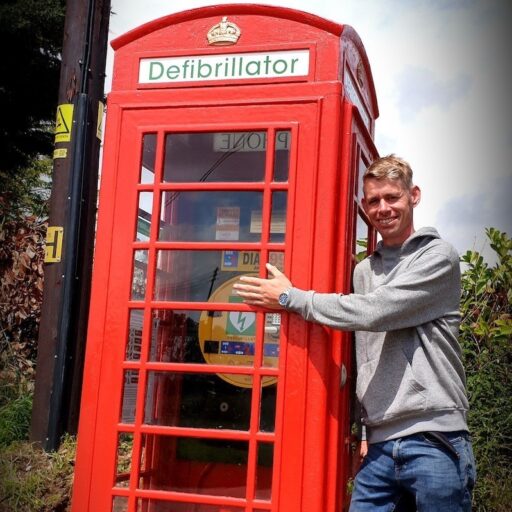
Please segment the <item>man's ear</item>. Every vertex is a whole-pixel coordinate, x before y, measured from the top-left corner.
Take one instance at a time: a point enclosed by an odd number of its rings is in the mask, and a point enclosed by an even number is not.
[[[421,191],[419,187],[415,185],[411,188],[411,189],[410,193],[411,197],[412,206],[415,207],[418,205],[421,199]]]

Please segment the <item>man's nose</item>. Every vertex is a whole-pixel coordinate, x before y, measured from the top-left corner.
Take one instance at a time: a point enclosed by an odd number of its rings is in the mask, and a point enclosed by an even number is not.
[[[388,202],[387,203],[386,199],[382,198],[379,202],[378,208],[380,212],[385,212],[390,210],[390,208]]]

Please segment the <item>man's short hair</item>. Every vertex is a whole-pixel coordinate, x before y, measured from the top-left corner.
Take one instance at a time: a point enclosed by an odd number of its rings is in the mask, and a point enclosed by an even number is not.
[[[392,154],[376,159],[367,169],[363,176],[363,180],[373,178],[378,180],[387,179],[398,181],[408,190],[413,186],[413,172],[408,162],[393,154]]]

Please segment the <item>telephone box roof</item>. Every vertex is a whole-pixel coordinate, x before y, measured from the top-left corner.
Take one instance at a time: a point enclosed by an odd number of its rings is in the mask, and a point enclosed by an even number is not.
[[[111,46],[116,52],[133,43],[137,42],[154,33],[171,26],[205,18],[227,16],[259,16],[290,21],[314,28],[341,39],[342,47],[347,46],[348,42],[357,53],[365,75],[365,92],[371,106],[373,120],[378,118],[379,113],[376,93],[369,62],[364,46],[358,34],[351,26],[336,23],[316,15],[298,10],[289,8],[256,4],[221,4],[192,9],[168,15],[146,23],[122,35],[111,41]]]

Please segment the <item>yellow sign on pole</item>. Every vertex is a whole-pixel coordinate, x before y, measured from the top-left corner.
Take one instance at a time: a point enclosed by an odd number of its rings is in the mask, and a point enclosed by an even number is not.
[[[53,157],[55,159],[67,158],[67,148],[57,148],[54,150]]]
[[[69,142],[71,139],[73,112],[74,104],[62,104],[57,106],[57,112],[55,132],[55,143],[60,142]]]
[[[49,226],[47,230],[44,263],[50,263],[59,262],[61,261],[63,240],[63,227],[53,226]]]

